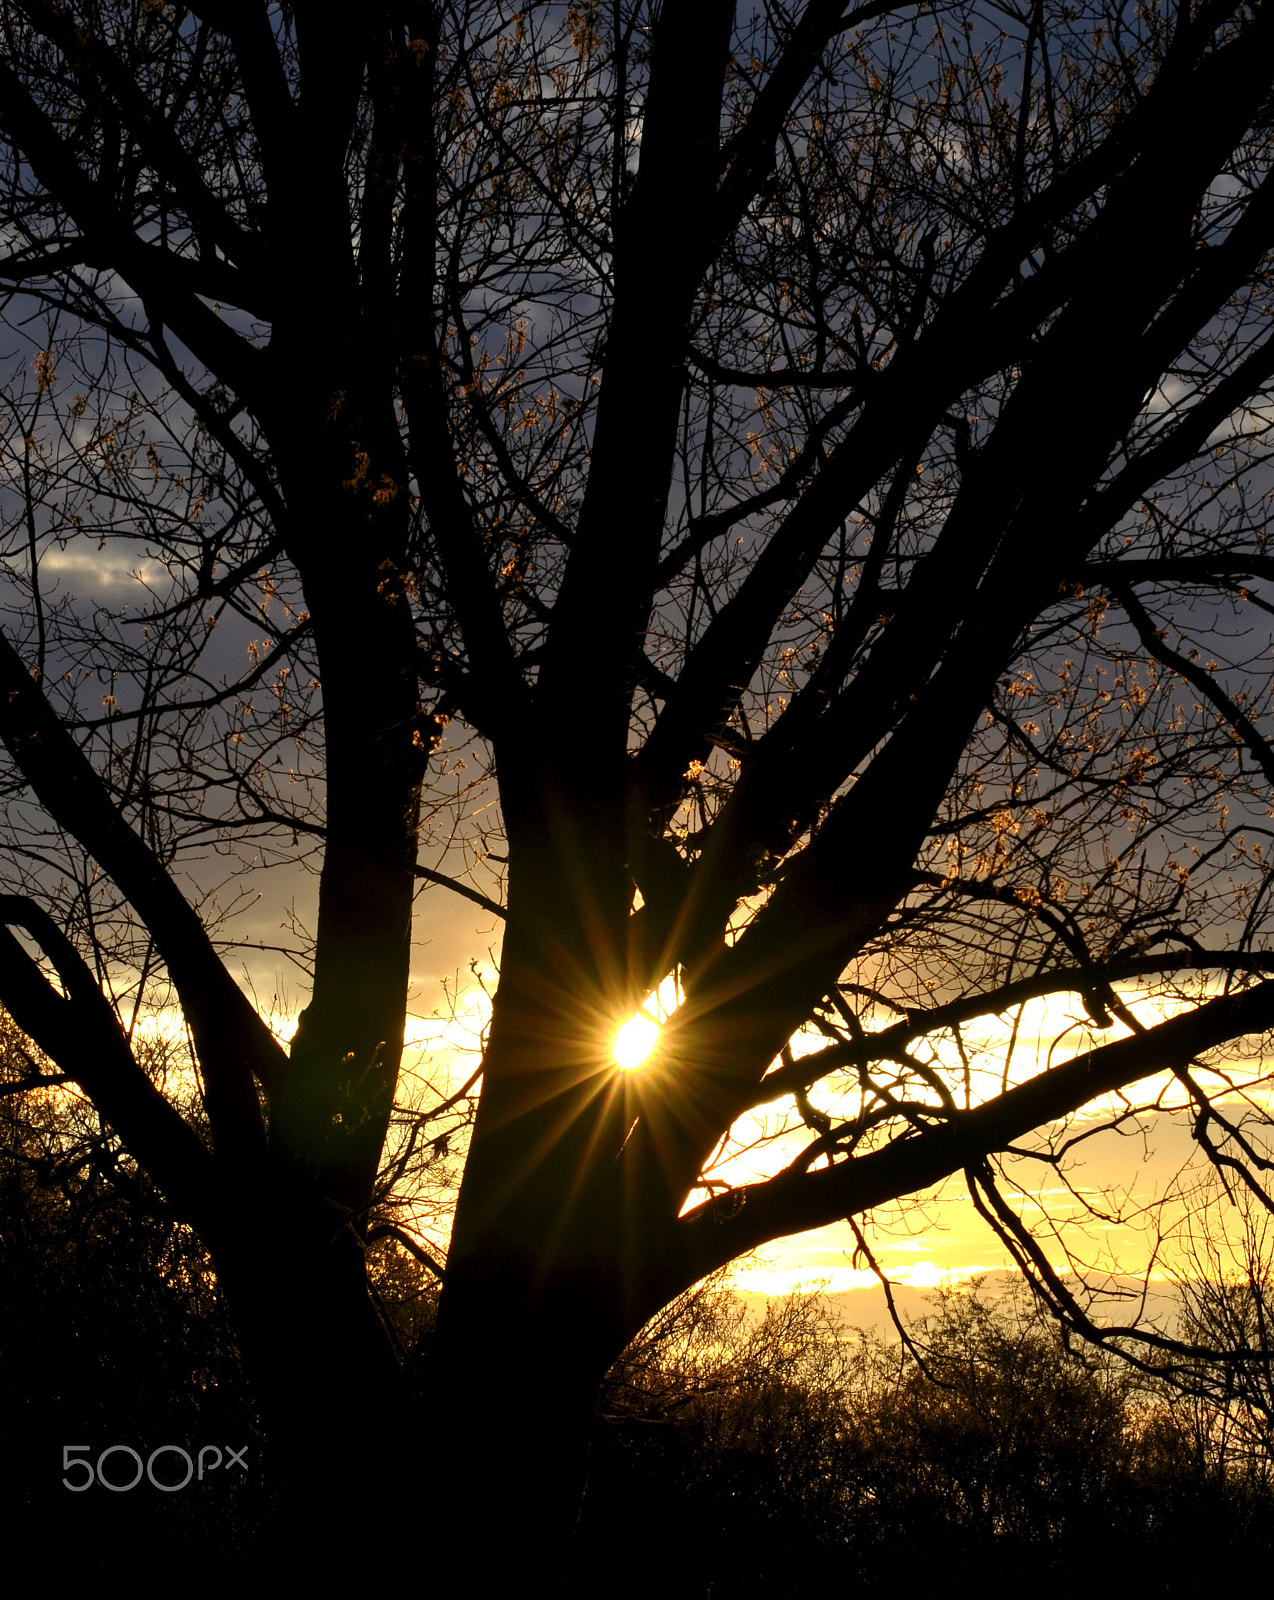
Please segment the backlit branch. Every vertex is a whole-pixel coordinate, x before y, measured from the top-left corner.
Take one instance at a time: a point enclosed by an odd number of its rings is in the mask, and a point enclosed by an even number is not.
[[[678,1225],[703,1272],[774,1238],[824,1225],[846,1215],[858,1214],[931,1186],[1095,1100],[1153,1074],[1171,1070],[1228,1041],[1274,1028],[1274,982],[1265,981],[1238,995],[1220,997],[1126,1039],[1099,1046],[929,1130],[901,1138],[885,1148],[811,1172],[798,1173],[739,1187],[722,1202],[709,1202],[688,1212]]]

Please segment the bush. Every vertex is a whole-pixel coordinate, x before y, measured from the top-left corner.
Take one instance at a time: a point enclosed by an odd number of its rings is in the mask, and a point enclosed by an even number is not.
[[[201,1445],[247,1447],[250,1466],[257,1458],[255,1412],[244,1384],[221,1293],[201,1244],[105,1133],[84,1102],[58,1087],[0,1096],[0,1407],[6,1421],[4,1504],[25,1539],[77,1539],[86,1572],[110,1571],[127,1546],[129,1571],[160,1570],[176,1551],[198,1551],[206,1572],[232,1566],[260,1512],[259,1476],[213,1472],[179,1493],[165,1494],[146,1481],[125,1494],[97,1487],[76,1494],[64,1487],[63,1446],[87,1446],[92,1460],[108,1445],[128,1445],[146,1458],[157,1445],[175,1443],[195,1457]],[[121,1482],[134,1471],[129,1457],[114,1461]],[[179,1479],[179,1456],[164,1464]]]
[[[1054,1324],[1021,1295],[943,1291],[913,1336],[914,1349],[839,1327],[816,1295],[773,1302],[763,1321],[748,1321],[739,1302],[717,1283],[686,1297],[647,1330],[612,1373],[580,1535],[585,1551],[607,1548],[633,1590],[683,1596],[808,1594],[821,1581],[875,1590],[923,1582],[946,1584],[960,1566],[1058,1596],[1090,1591],[1094,1582],[1128,1581],[1151,1593],[1189,1592],[1224,1550],[1255,1560],[1271,1551],[1268,1479],[1219,1457],[1172,1390],[1107,1353],[1068,1348]]]

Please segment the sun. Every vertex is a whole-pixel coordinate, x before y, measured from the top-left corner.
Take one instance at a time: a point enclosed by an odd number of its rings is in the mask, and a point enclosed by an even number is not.
[[[660,1034],[660,1026],[645,1013],[639,1012],[622,1025],[616,1032],[612,1048],[613,1059],[621,1069],[630,1070],[643,1064],[653,1052]]]

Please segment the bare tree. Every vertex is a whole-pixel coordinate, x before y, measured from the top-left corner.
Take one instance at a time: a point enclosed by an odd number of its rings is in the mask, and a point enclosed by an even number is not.
[[[1164,1357],[1170,1380],[1190,1403],[1177,1411],[1199,1439],[1199,1454],[1268,1481],[1274,1438],[1274,1369],[1270,1322],[1270,1249],[1268,1218],[1263,1209],[1243,1197],[1240,1229],[1220,1227],[1205,1212],[1198,1216],[1185,1250],[1179,1280],[1183,1327],[1190,1349],[1185,1359]]]
[[[1084,1320],[1005,1168],[1061,1173],[1102,1126],[1128,1132],[1172,1109],[1190,1120],[1202,1156],[1264,1201],[1270,1157],[1259,1041],[1274,1024],[1269,945],[1268,539],[1274,11],[1267,5],[725,3],[370,4],[339,15],[245,0],[76,6],[9,0],[0,68],[9,321],[18,362],[8,396],[6,641],[0,647],[0,732],[10,756],[12,879],[0,956],[0,1000],[40,1049],[80,1086],[213,1252],[284,1459],[320,1514],[426,1472],[404,1435],[405,1377],[366,1292],[365,1259],[404,1037],[415,892],[439,878],[503,919],[503,951],[425,1401],[447,1440],[451,1510],[477,1527],[497,1504],[515,1542],[569,1524],[598,1380],[638,1327],[697,1279],[763,1241],[877,1208],[958,1173],[1043,1291]],[[286,1049],[232,975],[233,876],[270,861],[319,872],[317,926],[291,945],[310,995]],[[198,1061],[199,1110],[187,1114],[136,1063],[129,1021],[168,985]],[[432,848],[464,738],[498,794],[499,836],[458,825]],[[725,1159],[767,1106],[804,1140],[774,1177],[735,1180]],[[665,984],[679,1000],[640,1072],[615,1066],[614,1030]],[[1077,1025],[1031,1059],[1016,1045],[1032,1004],[1070,996]],[[150,583],[141,607],[84,603],[100,558]]]

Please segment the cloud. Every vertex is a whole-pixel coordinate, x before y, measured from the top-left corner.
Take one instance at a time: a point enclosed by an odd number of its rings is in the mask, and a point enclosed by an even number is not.
[[[166,586],[169,581],[168,572],[161,563],[144,554],[139,561],[135,551],[127,551],[109,546],[100,550],[83,543],[47,552],[40,560],[41,574],[66,583],[77,594],[88,600],[102,594],[116,595],[142,587],[152,590]]]

